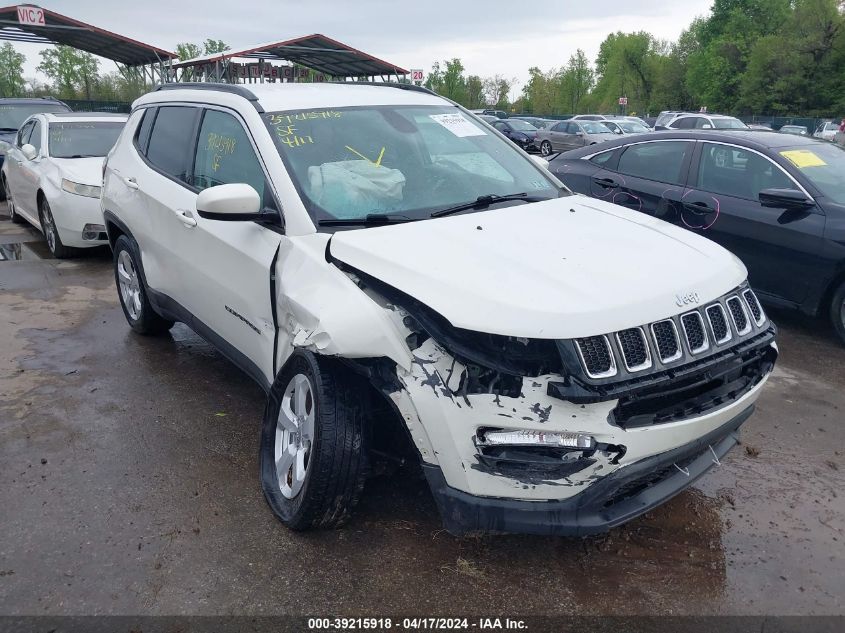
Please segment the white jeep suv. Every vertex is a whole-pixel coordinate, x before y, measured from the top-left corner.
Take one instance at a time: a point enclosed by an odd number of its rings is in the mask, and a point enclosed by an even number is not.
[[[164,331],[180,320],[206,338],[261,385],[268,395],[261,436],[261,484],[270,507],[285,524],[296,530],[342,523],[360,496],[373,455],[407,441],[425,473],[447,529],[454,533],[482,531],[578,535],[602,531],[638,515],[678,493],[715,464],[737,441],[737,430],[750,414],[776,359],[775,330],[746,283],[746,270],[736,257],[706,239],[639,213],[571,193],[540,164],[466,110],[424,89],[408,85],[346,83],[261,85],[171,84],[138,99],[124,131],[106,161],[102,203],[121,303],[130,326],[142,335]]]

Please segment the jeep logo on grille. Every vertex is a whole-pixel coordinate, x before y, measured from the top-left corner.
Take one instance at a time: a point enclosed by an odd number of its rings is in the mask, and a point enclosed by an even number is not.
[[[699,294],[696,292],[691,292],[684,294],[676,294],[676,305],[680,307],[693,304],[698,304],[700,301]]]

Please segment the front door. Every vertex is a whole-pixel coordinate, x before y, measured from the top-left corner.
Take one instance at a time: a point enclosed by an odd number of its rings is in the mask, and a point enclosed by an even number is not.
[[[690,190],[685,194],[681,220],[683,225],[719,243],[741,259],[749,271],[749,282],[755,290],[790,302],[801,303],[806,297],[811,283],[819,268],[819,255],[826,216],[816,207],[804,210],[768,208],[759,203],[759,191],[770,188],[797,189],[797,185],[781,167],[763,155],[748,149],[720,143],[704,142],[700,146],[690,180]]]
[[[270,383],[274,376],[273,348],[276,330],[272,308],[274,300],[271,294],[271,270],[282,236],[275,230],[251,221],[220,221],[201,218],[195,212],[195,199],[189,213],[195,225],[183,224],[180,242],[180,265],[186,272],[185,278],[190,280],[190,286],[183,288],[182,304],[210,329],[252,362]],[[206,108],[200,122],[190,182],[196,192],[222,184],[245,183],[256,189],[264,202],[264,207],[278,211],[278,207],[263,166],[250,135],[235,112]]]

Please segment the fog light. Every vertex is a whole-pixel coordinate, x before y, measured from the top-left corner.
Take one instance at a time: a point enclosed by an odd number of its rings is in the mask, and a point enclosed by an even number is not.
[[[509,431],[492,431],[480,432],[478,437],[480,446],[536,446],[562,448],[567,448],[577,450],[594,450],[596,446],[596,441],[594,437],[588,435],[576,433],[562,433],[524,430],[518,431],[513,430]]]
[[[82,236],[82,240],[94,240],[105,239],[105,232],[106,230],[104,226],[99,224],[87,224],[83,227]]]

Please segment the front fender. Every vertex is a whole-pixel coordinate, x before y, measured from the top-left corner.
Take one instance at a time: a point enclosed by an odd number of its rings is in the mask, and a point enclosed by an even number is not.
[[[412,362],[412,355],[395,321],[389,317],[388,306],[382,305],[356,285],[350,277],[325,258],[330,235],[322,233],[282,239],[276,266],[279,341],[276,367],[282,367],[295,349],[307,349],[316,353],[347,358],[388,358],[409,372]]]

